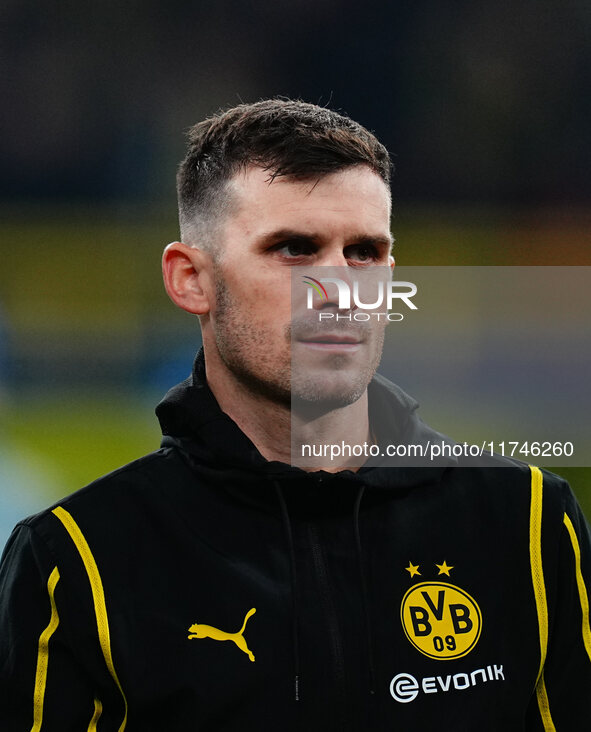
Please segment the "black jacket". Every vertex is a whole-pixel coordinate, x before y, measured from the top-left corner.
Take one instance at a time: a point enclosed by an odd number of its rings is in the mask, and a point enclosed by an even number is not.
[[[95,482],[51,508],[19,524],[6,547],[0,574],[0,729],[4,732],[242,731],[489,730],[584,730],[591,720],[591,640],[588,593],[591,571],[590,533],[567,483],[555,475],[504,460],[496,467],[385,468],[370,463],[355,473],[307,473],[278,462],[267,462],[228,416],[222,413],[205,382],[203,361],[199,356],[192,377],[169,392],[157,410],[164,433],[162,448]],[[393,436],[424,440],[436,435],[415,416],[416,404],[398,388],[377,377],[370,386],[370,415],[388,413]]]

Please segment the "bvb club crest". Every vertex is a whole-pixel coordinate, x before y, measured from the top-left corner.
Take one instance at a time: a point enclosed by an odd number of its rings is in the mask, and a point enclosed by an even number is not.
[[[441,660],[451,660],[467,655],[476,645],[479,639],[482,627],[482,614],[476,601],[467,592],[453,584],[441,581],[425,581],[411,586],[404,596],[401,605],[401,622],[407,638],[416,649],[430,658]],[[421,574],[418,565],[409,564],[408,570],[412,577]],[[444,562],[439,568],[439,574],[449,575],[452,568]]]

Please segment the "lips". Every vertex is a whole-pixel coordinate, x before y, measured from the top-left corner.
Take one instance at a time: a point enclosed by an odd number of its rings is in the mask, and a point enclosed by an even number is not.
[[[354,336],[343,334],[330,334],[324,333],[322,334],[317,334],[306,337],[306,336],[300,338],[299,340],[304,343],[333,344],[338,344],[355,345],[362,342],[360,338]]]
[[[317,346],[331,347],[335,348],[340,346],[351,349],[371,341],[375,328],[364,322],[349,321],[333,322],[318,322],[307,317],[293,319],[291,325],[287,331],[287,335],[293,344],[298,343],[312,347]]]

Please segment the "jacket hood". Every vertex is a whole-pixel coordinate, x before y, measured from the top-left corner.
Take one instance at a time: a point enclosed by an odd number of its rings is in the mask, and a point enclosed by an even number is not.
[[[266,460],[251,441],[230,417],[221,410],[206,380],[204,355],[202,348],[196,355],[191,375],[184,381],[169,390],[155,410],[163,433],[162,447],[175,446],[189,453],[204,470],[222,471],[224,477],[246,482],[260,482],[261,478],[301,481],[305,471],[282,462]],[[378,444],[384,448],[390,444],[426,445],[434,441],[454,444],[453,440],[428,427],[417,414],[418,402],[393,383],[377,373],[368,386],[369,415],[372,432]],[[393,458],[376,457],[370,459],[356,472],[345,470],[335,473],[317,471],[311,474],[327,483],[336,478],[369,487],[407,489],[438,480],[443,472],[458,462],[452,457],[433,466],[420,467],[396,464]]]

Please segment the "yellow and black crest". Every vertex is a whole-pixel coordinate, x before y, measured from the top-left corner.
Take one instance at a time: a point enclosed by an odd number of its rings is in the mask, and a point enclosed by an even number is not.
[[[475,599],[463,589],[447,582],[437,581],[424,581],[410,587],[403,597],[400,613],[402,625],[407,638],[416,649],[430,658],[441,660],[455,659],[466,655],[477,645],[482,629],[482,613]],[[439,573],[449,575],[449,568],[444,561],[443,565],[435,565],[440,569]],[[415,570],[411,575],[420,574],[417,566],[410,565]]]

